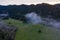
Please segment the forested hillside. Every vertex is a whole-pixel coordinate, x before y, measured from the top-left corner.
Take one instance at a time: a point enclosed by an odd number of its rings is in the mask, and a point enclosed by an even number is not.
[[[46,16],[50,15],[55,19],[59,19],[60,17],[60,4],[51,5],[46,3],[44,3],[35,5],[34,4],[28,5],[23,4],[19,5],[8,5],[6,6],[0,5],[0,14],[3,13],[7,13],[8,12],[10,18],[18,19],[22,19],[22,16],[24,19],[24,15],[31,12],[35,12],[41,16],[44,17],[48,17]]]

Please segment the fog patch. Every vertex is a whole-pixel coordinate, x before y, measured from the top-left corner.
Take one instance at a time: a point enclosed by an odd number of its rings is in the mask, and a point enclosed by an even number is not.
[[[25,16],[27,20],[28,23],[37,24],[42,22],[42,21],[41,17],[36,14],[35,12],[32,12],[25,15]]]
[[[55,28],[60,28],[60,22],[59,22],[56,20],[52,18],[46,17],[48,18],[43,18],[40,16],[36,14],[38,13],[32,12],[31,13],[27,13],[25,16],[26,19],[28,23],[36,24],[40,24],[38,23],[43,24],[50,26],[57,27]]]
[[[47,25],[52,26],[58,28],[60,28],[60,22],[52,18],[46,18],[44,19],[43,19],[42,23]]]

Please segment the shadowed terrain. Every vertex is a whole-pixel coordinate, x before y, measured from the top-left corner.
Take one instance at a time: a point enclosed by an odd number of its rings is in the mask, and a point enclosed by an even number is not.
[[[17,29],[15,26],[8,25],[2,21],[0,19],[0,40],[14,40],[15,38],[16,33]]]

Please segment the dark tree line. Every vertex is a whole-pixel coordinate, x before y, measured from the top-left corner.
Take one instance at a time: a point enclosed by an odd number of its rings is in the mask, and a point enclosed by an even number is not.
[[[60,4],[51,5],[46,3],[44,3],[35,5],[34,4],[28,5],[23,4],[21,5],[12,5],[4,6],[0,5],[0,13],[7,12],[9,13],[9,17],[16,19],[22,19],[23,18],[24,20],[24,16],[22,16],[30,12],[35,12],[41,16],[44,17],[48,17],[46,16],[50,15],[54,18],[56,19],[60,19]]]

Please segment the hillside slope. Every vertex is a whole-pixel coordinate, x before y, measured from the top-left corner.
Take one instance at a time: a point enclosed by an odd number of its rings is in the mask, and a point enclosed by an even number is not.
[[[10,23],[10,25],[16,25],[14,26],[18,27],[18,31],[16,33],[15,40],[60,40],[60,29],[57,29],[53,27],[48,27],[44,25],[40,24],[33,25],[31,24],[25,24],[20,21],[12,19],[8,19],[10,20],[3,20],[7,23],[11,22]],[[41,30],[41,32],[38,31]]]

